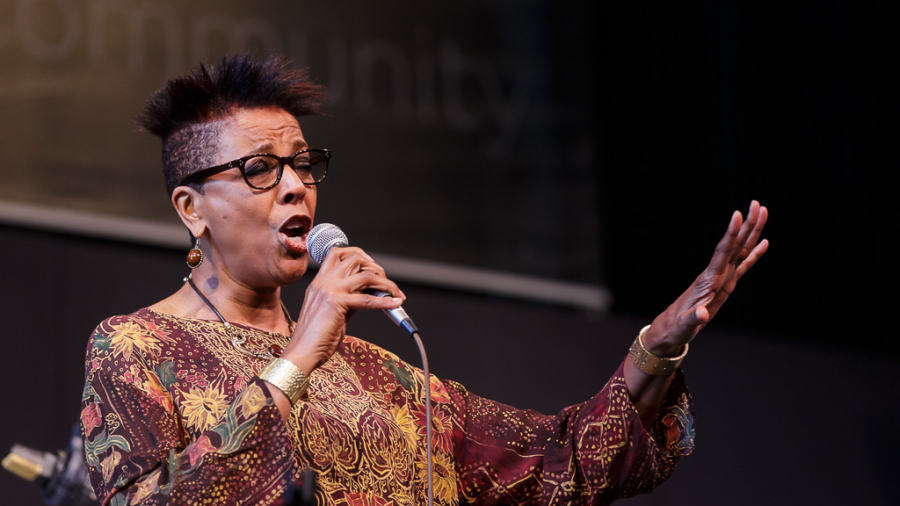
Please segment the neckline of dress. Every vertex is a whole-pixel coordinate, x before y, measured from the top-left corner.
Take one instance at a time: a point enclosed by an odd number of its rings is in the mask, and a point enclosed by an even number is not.
[[[224,326],[220,320],[212,320],[196,318],[184,317],[170,314],[155,310],[148,307],[141,308],[164,319],[177,320],[182,320],[196,322],[206,324],[211,326],[224,328]],[[237,327],[254,332],[256,333],[279,338],[290,339],[289,335],[264,330],[244,324],[229,322],[232,326]]]

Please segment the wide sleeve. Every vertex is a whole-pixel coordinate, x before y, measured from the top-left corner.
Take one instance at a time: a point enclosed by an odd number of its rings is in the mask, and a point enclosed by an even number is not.
[[[86,382],[83,390],[81,419],[86,460],[95,492],[104,505],[272,504],[283,493],[293,462],[290,443],[283,422],[264,382],[256,378],[245,386],[223,410],[222,417],[190,442],[167,386],[175,379],[171,368],[150,359],[156,343],[142,339],[139,332],[128,332],[136,327],[124,317],[116,317],[101,324],[91,338],[86,358]]]
[[[651,491],[669,476],[680,457],[692,452],[694,435],[692,406],[681,371],[677,372],[658,417],[650,431],[645,430],[627,391],[623,374],[624,361],[602,390],[586,403],[566,408],[553,417],[528,410],[521,410],[476,396],[455,382],[445,382],[451,401],[454,423],[454,449],[460,501],[478,505],[523,504],[579,504],[606,505],[617,499]]]

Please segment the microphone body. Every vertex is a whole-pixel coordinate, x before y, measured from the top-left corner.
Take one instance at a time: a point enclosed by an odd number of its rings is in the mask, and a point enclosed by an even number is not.
[[[327,223],[321,223],[312,228],[307,237],[307,249],[314,260],[320,264],[324,261],[329,251],[335,247],[348,247],[349,243],[346,235],[338,226]],[[391,309],[386,309],[382,311],[402,329],[411,335],[420,331],[402,307]],[[391,297],[390,293],[378,290],[367,290],[366,293],[379,297]]]

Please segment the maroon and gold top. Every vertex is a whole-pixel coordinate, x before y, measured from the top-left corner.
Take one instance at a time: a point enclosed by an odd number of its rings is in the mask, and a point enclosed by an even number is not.
[[[99,324],[88,345],[81,417],[86,457],[95,491],[104,504],[205,504],[267,505],[279,502],[289,479],[297,480],[305,467],[316,472],[316,499],[320,505],[377,506],[409,506],[426,503],[424,374],[391,353],[348,335],[331,359],[311,374],[308,395],[294,406],[288,423],[283,422],[265,383],[255,377],[267,363],[240,353],[233,347],[221,323],[175,317],[144,308],[128,316],[115,316]],[[569,407],[552,416],[518,409],[471,394],[459,383],[430,378],[433,413],[434,504],[607,504],[616,499],[651,490],[670,475],[677,460],[693,449],[694,430],[690,399],[679,371],[651,432],[646,432],[629,397],[620,367],[602,390],[586,403]],[[287,345],[288,337],[235,325],[247,338],[246,348],[262,350],[272,344]]]

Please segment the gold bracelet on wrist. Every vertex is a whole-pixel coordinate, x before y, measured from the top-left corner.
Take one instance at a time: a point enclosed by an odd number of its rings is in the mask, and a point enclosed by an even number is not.
[[[678,357],[661,357],[654,354],[646,349],[642,341],[642,337],[651,326],[647,324],[639,333],[637,337],[631,346],[629,353],[634,364],[637,368],[646,373],[652,375],[668,375],[675,371],[683,360],[688,351],[688,344],[685,344],[683,352]]]
[[[284,393],[293,405],[306,393],[309,383],[309,378],[297,367],[291,362],[285,359],[279,358],[274,358],[267,365],[257,376],[273,385]]]

